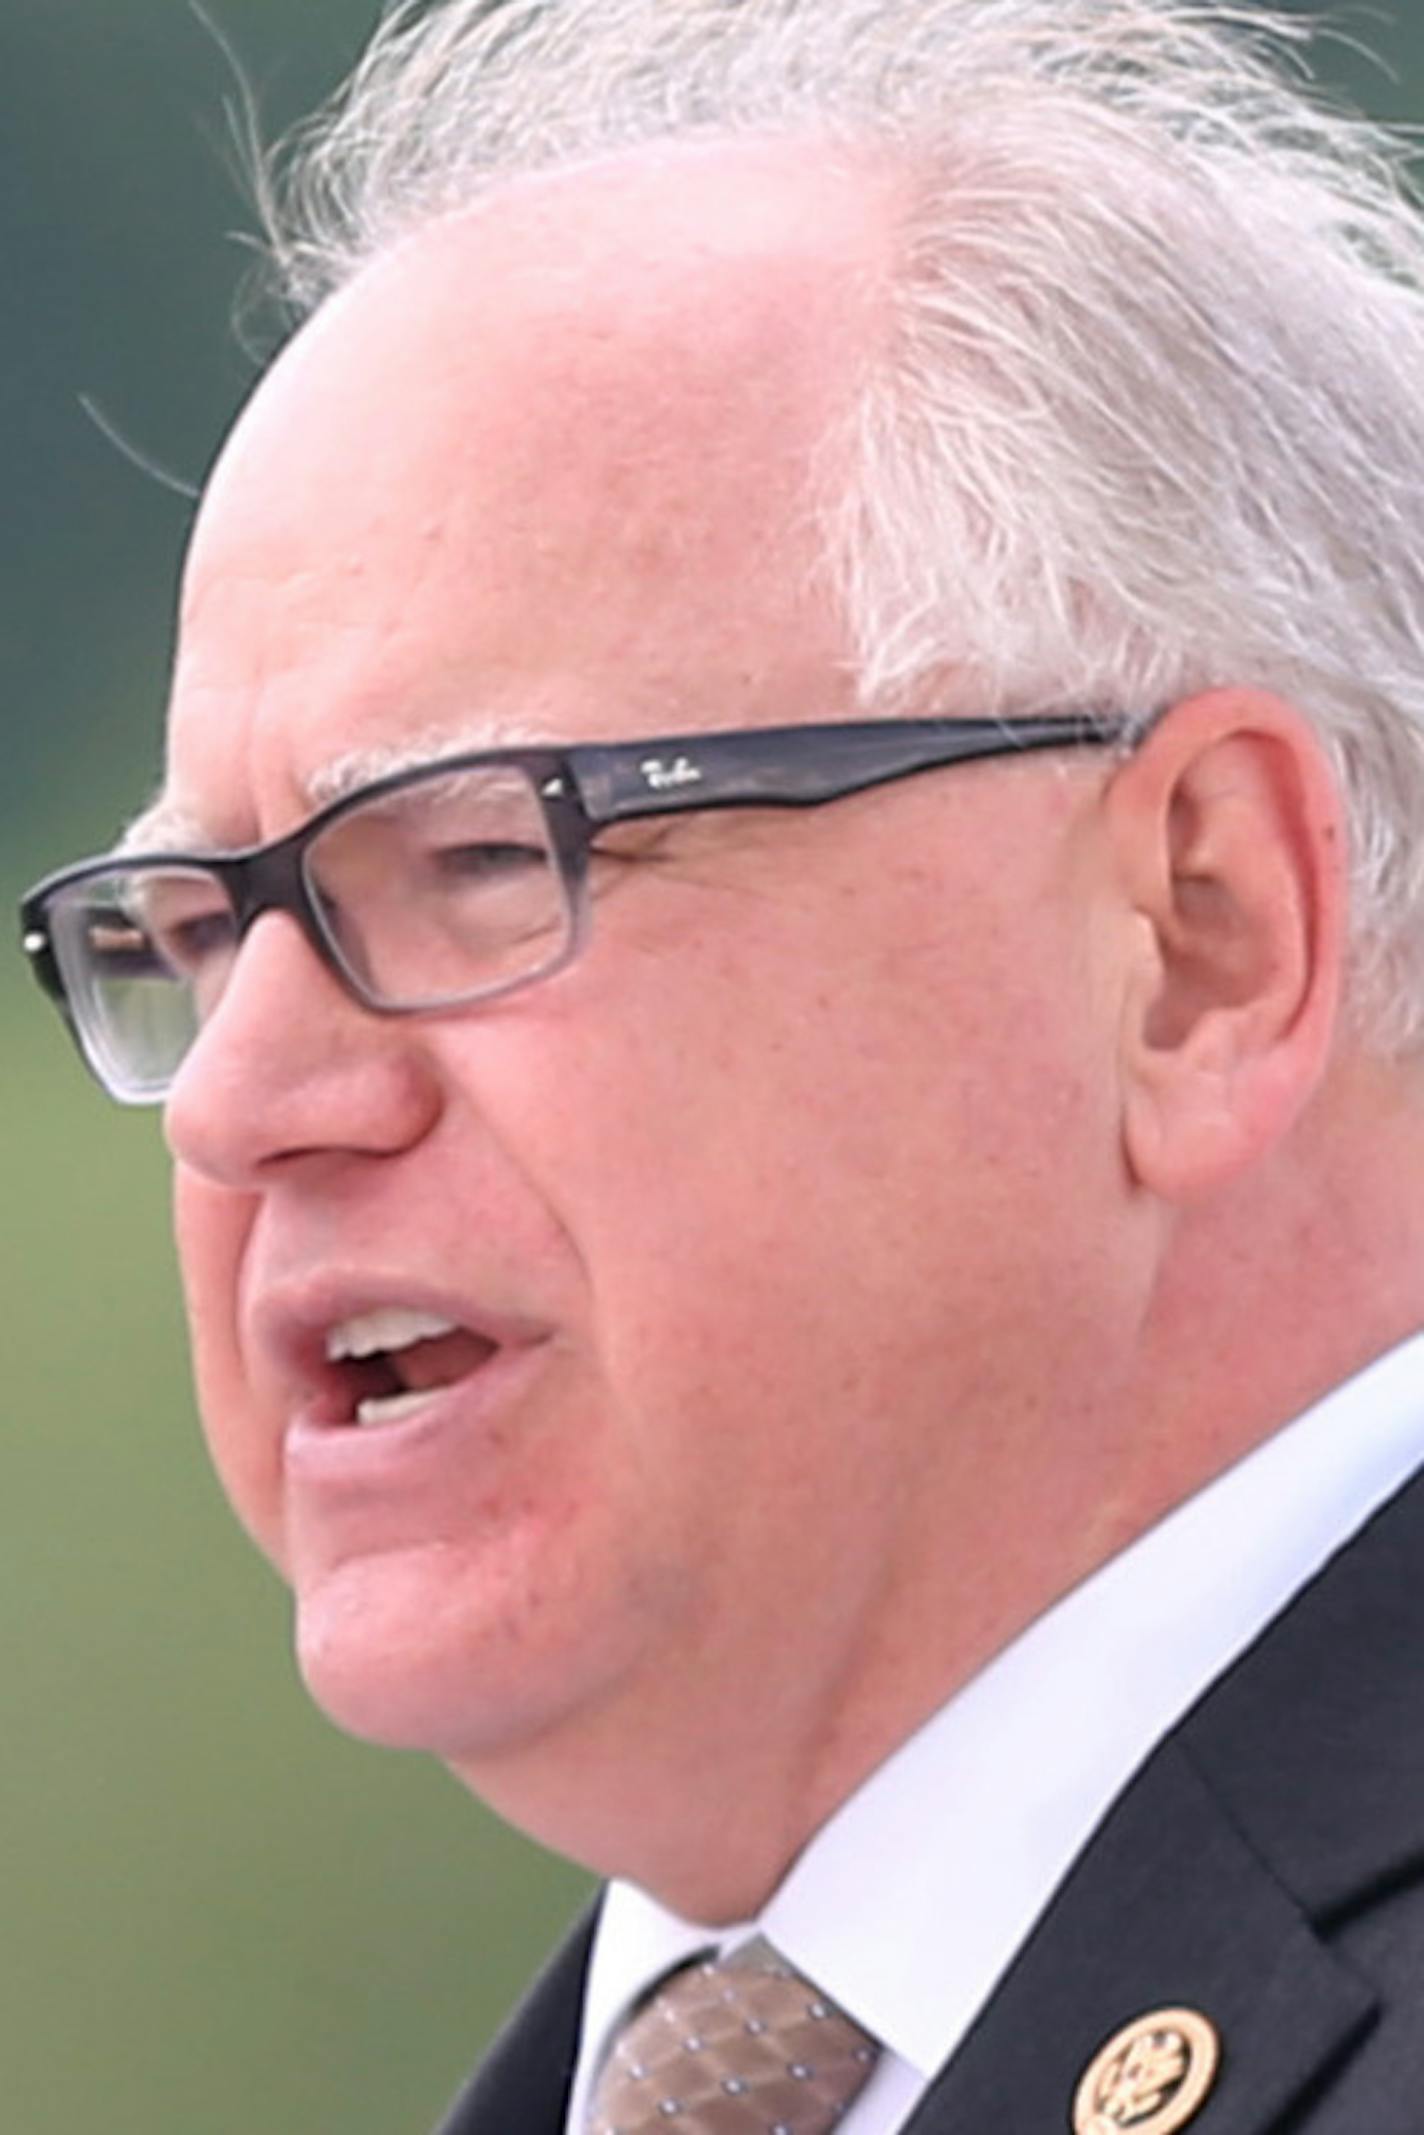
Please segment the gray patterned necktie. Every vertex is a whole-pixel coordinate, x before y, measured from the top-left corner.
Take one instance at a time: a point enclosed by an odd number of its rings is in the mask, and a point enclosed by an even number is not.
[[[597,2082],[586,2124],[587,2135],[786,2135],[830,2135],[874,2068],[880,2048],[849,2017],[789,1968],[762,1939],[721,1961],[698,1961],[673,1974],[631,2018],[616,2041]]]

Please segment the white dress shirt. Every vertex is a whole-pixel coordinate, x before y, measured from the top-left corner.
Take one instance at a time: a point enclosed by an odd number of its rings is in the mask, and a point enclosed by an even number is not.
[[[1424,1460],[1424,1334],[1379,1359],[1187,1501],[1035,1622],[884,1763],[811,1839],[756,1922],[712,1931],[681,1919],[628,1883],[609,1888],[592,1954],[567,2135],[581,2135],[592,2080],[618,2024],[653,1981],[700,1949],[729,1950],[756,1931],[884,2045],[880,2063],[837,2135],[895,2135],[967,2030],[1104,1813],[1160,1738],[1311,1577]]]

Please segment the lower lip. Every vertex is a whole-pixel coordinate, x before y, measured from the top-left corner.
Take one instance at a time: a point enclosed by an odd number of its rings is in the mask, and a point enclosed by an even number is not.
[[[418,1412],[383,1424],[334,1423],[315,1405],[293,1418],[283,1446],[288,1479],[308,1488],[345,1490],[389,1489],[401,1481],[416,1481],[424,1471],[434,1474],[456,1458],[467,1463],[473,1451],[487,1457],[495,1451],[509,1418],[547,1357],[546,1342],[501,1347],[474,1372],[433,1393]]]

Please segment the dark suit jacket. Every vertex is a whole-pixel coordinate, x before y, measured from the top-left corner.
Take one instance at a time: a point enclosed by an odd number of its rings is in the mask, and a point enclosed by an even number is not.
[[[1424,2128],[1424,1472],[1419,1475],[1294,1601],[1156,1749],[1107,1814],[984,2010],[911,2119],[911,2135],[1067,2135],[1076,2083],[1099,2046],[1131,2020],[1161,2006],[1192,2006],[1212,2019],[1223,2041],[1221,2074],[1192,2126],[1193,2135],[1412,2135]],[[517,2014],[445,2124],[440,2135],[561,2135],[592,1921],[585,1919]]]

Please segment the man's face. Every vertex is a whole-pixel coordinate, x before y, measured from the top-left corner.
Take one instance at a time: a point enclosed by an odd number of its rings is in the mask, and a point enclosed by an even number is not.
[[[374,1018],[344,997],[284,916],[262,919],[171,1100],[180,1236],[206,1428],[234,1505],[296,1590],[300,1655],[314,1694],[349,1727],[441,1753],[516,1816],[558,1770],[611,1770],[637,1741],[647,1764],[716,1756],[874,1759],[956,1637],[968,1648],[996,1618],[1043,1521],[1076,1518],[1071,1478],[1039,1474],[1032,1456],[1089,1360],[1114,1272],[1095,1244],[1094,1213],[1118,1182],[1103,993],[1081,907],[1097,764],[1036,762],[939,773],[810,813],[700,816],[610,839],[585,954],[559,977],[499,1003],[437,1017]],[[288,829],[352,752],[606,738],[852,715],[844,638],[817,569],[810,473],[881,330],[888,201],[787,153],[758,148],[524,185],[373,268],[310,327],[256,397],[213,483],[190,563],[172,717],[170,799],[216,841],[235,844]],[[388,1311],[466,1330],[404,1356],[400,1376],[445,1387],[404,1419],[352,1424],[322,1356],[330,1333]],[[982,1530],[1016,1474],[1015,1514],[985,1550]]]

